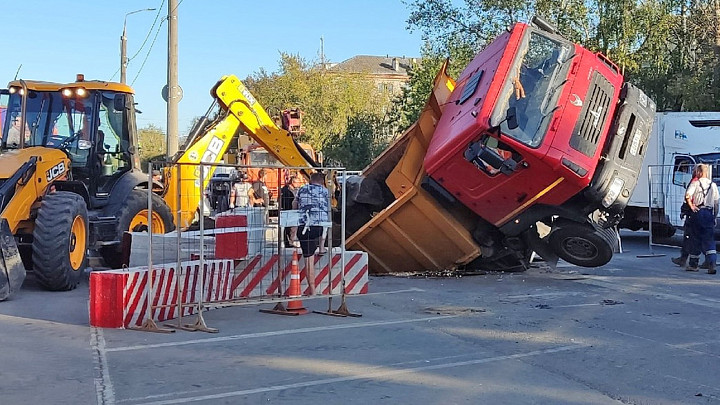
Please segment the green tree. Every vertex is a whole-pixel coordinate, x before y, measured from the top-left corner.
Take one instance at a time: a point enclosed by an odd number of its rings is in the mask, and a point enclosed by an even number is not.
[[[163,130],[154,124],[149,124],[145,127],[138,130],[139,153],[143,167],[151,158],[166,154],[166,136]]]
[[[556,26],[563,35],[591,50],[605,54],[618,65],[627,79],[637,84],[656,101],[659,110],[720,110],[720,0],[589,0],[564,0],[560,2],[552,0],[494,0],[479,2],[468,0],[462,2],[450,0],[407,0],[410,13],[407,23],[411,31],[418,30],[428,43],[426,55],[433,58],[447,57],[458,62],[463,61],[452,53],[454,48],[479,50],[515,21],[529,21],[532,15],[540,15]],[[410,82],[419,89],[430,87],[426,82]],[[424,81],[432,80],[430,75],[425,75]]]
[[[275,115],[285,108],[298,107],[305,112],[303,122],[305,134],[300,141],[308,142],[317,150],[323,150],[327,158],[345,166],[350,162],[350,155],[346,153],[348,144],[359,148],[376,144],[375,134],[366,131],[354,132],[353,137],[361,135],[370,138],[358,143],[350,139],[343,141],[350,125],[372,117],[372,123],[384,116],[384,109],[391,105],[388,97],[378,91],[371,79],[366,74],[340,74],[328,72],[314,63],[309,63],[296,55],[281,53],[278,73],[270,73],[262,69],[247,78],[244,82],[259,102],[264,106],[270,115]],[[369,151],[359,149],[355,152],[362,157]]]
[[[385,119],[381,116],[358,114],[349,118],[345,134],[331,134],[327,139],[324,151],[333,164],[344,167],[348,170],[361,170],[366,166],[387,147],[389,139],[384,132]]]

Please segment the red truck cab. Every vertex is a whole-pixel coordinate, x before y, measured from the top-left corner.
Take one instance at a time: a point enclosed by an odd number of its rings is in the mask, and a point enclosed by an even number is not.
[[[655,104],[641,91],[625,81],[616,65],[599,53],[594,53],[561,37],[545,24],[532,25],[517,23],[480,52],[462,73],[439,121],[423,162],[428,177],[423,187],[449,205],[455,204],[470,209],[479,219],[473,236],[480,245],[489,249],[488,258],[503,250],[515,255],[523,251],[523,244],[546,256],[548,249],[567,261],[584,266],[602,265],[612,257],[614,231],[608,230],[617,223],[636,183],[652,126]],[[548,235],[539,235],[535,228],[539,221],[551,228]],[[538,236],[526,234],[528,229],[534,230]]]

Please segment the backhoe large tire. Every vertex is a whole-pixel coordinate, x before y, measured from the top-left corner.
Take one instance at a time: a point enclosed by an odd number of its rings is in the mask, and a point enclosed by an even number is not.
[[[79,195],[71,192],[57,191],[44,197],[38,210],[33,233],[32,254],[33,268],[37,282],[46,289],[56,291],[72,290],[77,286],[84,272],[86,265],[87,248],[89,232],[87,208],[85,200]]]
[[[118,218],[117,226],[115,231],[116,239],[121,242],[124,232],[147,232],[147,190],[141,190],[137,189],[130,192],[118,210],[114,215]],[[173,231],[175,227],[171,210],[161,197],[154,194],[152,196],[152,232],[155,234],[161,234]],[[119,268],[123,265],[122,248],[122,244],[118,244],[101,248],[101,253],[107,266],[114,268]]]
[[[553,230],[549,236],[549,243],[551,248],[559,257],[568,262],[575,265],[585,267],[597,267],[605,265],[611,260],[614,250],[618,243],[614,229],[600,229],[592,230],[580,224],[563,224],[560,228]]]

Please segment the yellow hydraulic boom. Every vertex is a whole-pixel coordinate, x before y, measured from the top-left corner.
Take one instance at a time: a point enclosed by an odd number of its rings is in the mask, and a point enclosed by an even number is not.
[[[287,131],[278,127],[241,81],[234,74],[222,78],[210,92],[223,113],[216,121],[199,130],[189,138],[185,148],[174,159],[174,164],[165,170],[166,185],[164,199],[173,212],[181,211],[179,228],[186,228],[191,224],[198,206],[201,195],[200,190],[205,190],[215,169],[215,164],[220,163],[229,146],[232,139],[241,129],[276,157],[284,165],[294,167],[312,167],[316,164],[295,142],[291,134]],[[205,163],[202,184],[198,163]],[[176,177],[180,170],[180,201],[177,197],[178,182]]]

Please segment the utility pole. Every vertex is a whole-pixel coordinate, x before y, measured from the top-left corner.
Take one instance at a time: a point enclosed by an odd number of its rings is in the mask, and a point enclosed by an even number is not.
[[[324,47],[324,38],[322,35],[320,38],[321,45],[320,52],[321,66],[322,70],[324,70],[326,66],[325,66]]]
[[[178,106],[181,96],[181,90],[178,84],[178,16],[177,12],[178,0],[168,0],[168,52],[167,75],[167,100],[167,158],[173,156],[178,150]]]
[[[123,30],[121,38],[121,56],[120,79],[120,83],[126,83],[127,58],[127,44],[126,29],[126,25],[124,22],[123,26]],[[128,17],[126,16],[125,20]]]
[[[123,26],[123,31],[121,37],[121,44],[120,83],[126,83],[126,74],[128,62],[127,51],[126,21],[128,16],[137,13],[145,11],[152,11],[157,10],[154,8],[147,8],[133,11],[125,14]]]

